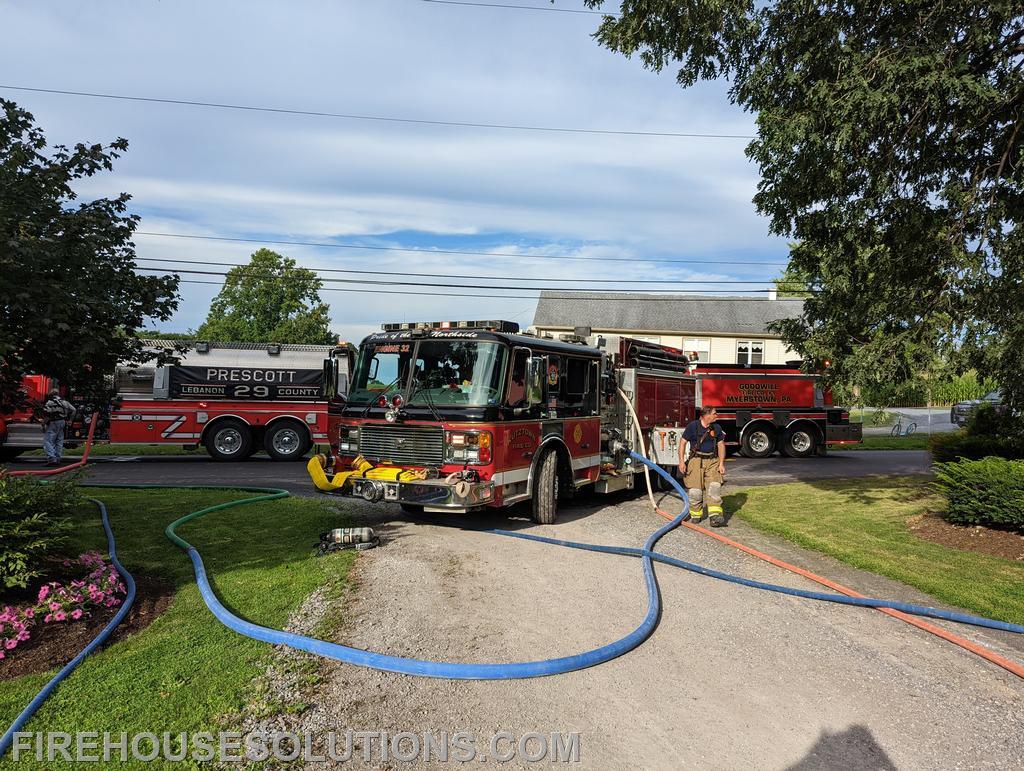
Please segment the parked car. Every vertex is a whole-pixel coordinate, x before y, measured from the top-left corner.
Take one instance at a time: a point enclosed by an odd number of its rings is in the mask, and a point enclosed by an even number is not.
[[[1003,401],[1001,392],[997,390],[988,393],[980,399],[962,401],[952,406],[950,414],[950,421],[955,424],[961,427],[965,426],[974,412],[981,404],[988,403],[997,407],[1002,405]]]

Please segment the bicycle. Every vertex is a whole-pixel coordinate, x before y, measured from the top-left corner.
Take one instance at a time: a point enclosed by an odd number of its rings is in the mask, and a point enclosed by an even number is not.
[[[902,417],[898,416],[897,421],[890,432],[890,436],[894,438],[902,436],[911,436],[916,430],[917,426],[916,422],[911,422],[907,425],[905,433],[903,430]]]

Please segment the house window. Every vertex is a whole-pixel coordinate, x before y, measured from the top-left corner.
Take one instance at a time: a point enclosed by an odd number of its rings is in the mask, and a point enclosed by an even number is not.
[[[637,340],[657,344],[661,344],[661,336],[650,336],[634,335],[630,335],[631,338]]]
[[[710,339],[685,339],[683,342],[683,350],[688,356],[692,352],[698,353],[697,361],[703,364],[710,362]]]
[[[737,363],[740,365],[758,365],[763,363],[764,341],[737,341]]]

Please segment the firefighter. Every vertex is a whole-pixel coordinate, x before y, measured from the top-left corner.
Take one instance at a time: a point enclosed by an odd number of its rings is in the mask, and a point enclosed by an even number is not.
[[[696,523],[703,519],[703,506],[706,501],[711,527],[723,527],[726,523],[722,506],[721,487],[725,480],[725,432],[717,421],[717,408],[704,406],[700,410],[699,418],[687,425],[682,434],[684,441],[680,446],[680,466],[683,470],[683,482],[688,491],[692,521]]]
[[[75,411],[73,406],[61,397],[58,390],[53,389],[48,392],[43,408],[43,421],[44,429],[43,448],[46,455],[48,465],[60,465],[65,435],[65,426],[67,421],[72,419]]]

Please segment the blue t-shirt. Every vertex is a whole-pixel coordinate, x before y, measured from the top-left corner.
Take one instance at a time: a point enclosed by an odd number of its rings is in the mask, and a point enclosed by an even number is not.
[[[694,420],[684,428],[682,436],[690,445],[691,453],[698,452],[715,454],[717,443],[726,441],[725,433],[720,424],[714,422],[706,429],[699,420]],[[696,445],[700,441],[699,447]]]

